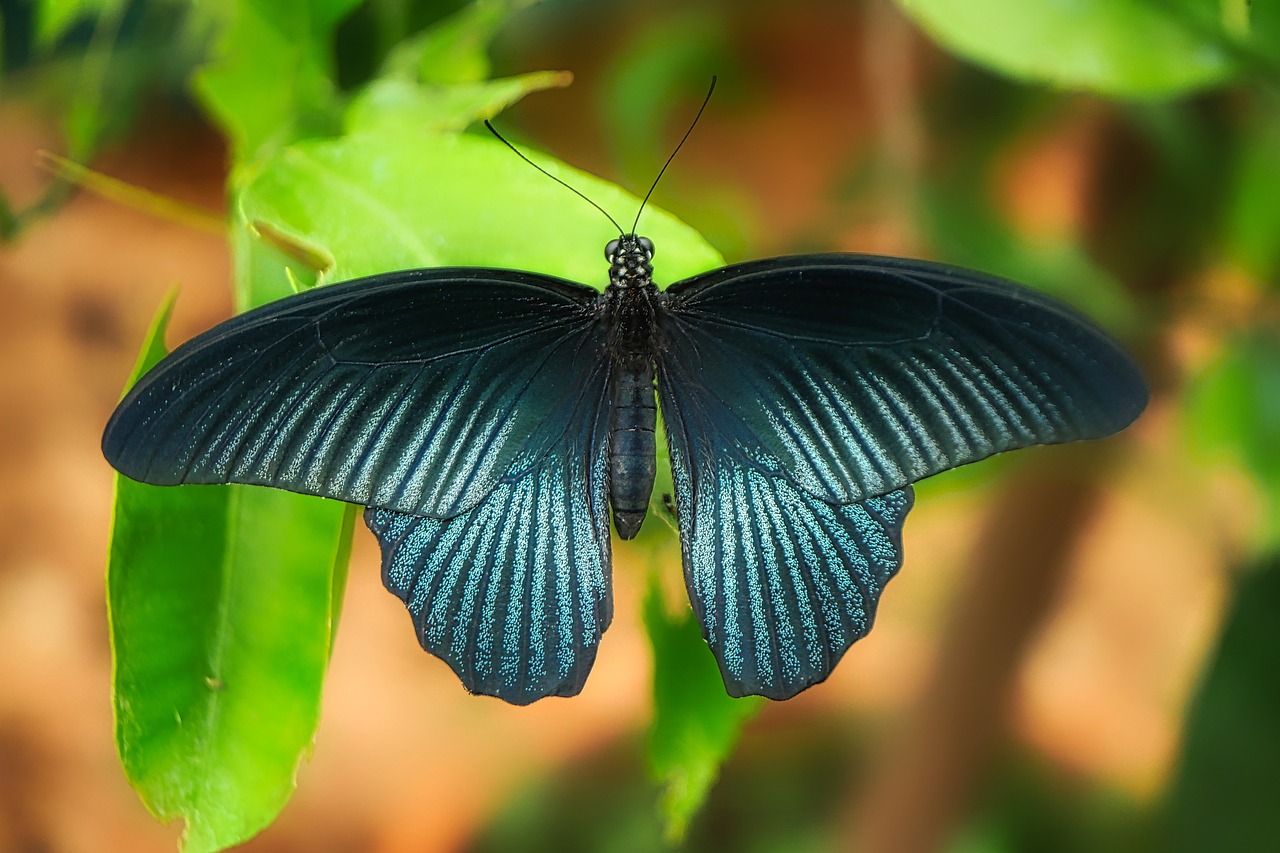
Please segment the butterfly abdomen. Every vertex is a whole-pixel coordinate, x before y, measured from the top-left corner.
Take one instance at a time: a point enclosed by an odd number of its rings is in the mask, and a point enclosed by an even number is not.
[[[652,362],[635,369],[619,366],[614,369],[609,456],[610,495],[616,529],[622,539],[631,539],[636,535],[645,517],[655,478],[656,466],[655,443],[656,405]]]

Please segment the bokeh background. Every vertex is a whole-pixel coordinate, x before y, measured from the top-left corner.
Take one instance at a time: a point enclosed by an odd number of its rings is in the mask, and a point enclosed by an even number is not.
[[[750,718],[682,844],[685,849],[773,851],[1267,850],[1280,831],[1280,309],[1280,13],[1264,2],[1078,3],[1076,27],[1036,28],[996,3],[550,1],[505,13],[489,52],[495,76],[545,69],[572,71],[573,85],[528,96],[499,119],[524,141],[641,194],[686,127],[713,72],[721,85],[654,197],[733,259],[822,249],[925,256],[1024,280],[1092,313],[1126,343],[1148,372],[1150,409],[1124,434],[1097,445],[1031,450],[924,482],[906,528],[906,567],[885,593],[874,632],[854,647],[828,682]],[[56,181],[35,153],[46,149],[222,218],[230,158],[224,132],[188,87],[213,37],[192,38],[185,3],[3,1],[0,107],[0,487],[0,849],[18,851],[167,850],[181,830],[155,822],[125,779],[113,743],[109,636],[103,582],[114,478],[97,445],[158,303],[174,284],[182,288],[168,339],[176,343],[231,315],[233,262],[226,234]],[[615,543],[615,618],[583,695],[518,709],[465,694],[448,668],[419,650],[400,602],[381,588],[374,540],[359,529],[313,754],[299,768],[297,794],[246,850],[654,850],[664,845],[660,787],[646,757],[646,730],[653,715],[651,652],[640,617],[653,553]],[[463,4],[368,2],[344,17],[331,41],[338,87],[359,87],[397,40],[430,26]],[[660,569],[678,590],[678,554],[667,545]],[[280,4],[285,19],[307,3]]]

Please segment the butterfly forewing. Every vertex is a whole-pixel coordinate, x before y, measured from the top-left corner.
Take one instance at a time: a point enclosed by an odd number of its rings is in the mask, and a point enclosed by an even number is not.
[[[671,286],[658,317],[658,347],[685,405],[702,411],[746,452],[764,452],[803,489],[827,502],[844,505],[891,492],[930,475],[1015,448],[1106,436],[1128,425],[1146,405],[1145,381],[1128,355],[1086,318],[1025,288],[973,272],[919,261],[854,255],[813,255],[751,262],[724,268]]]
[[[611,618],[607,483],[606,363],[600,357],[604,339],[595,326],[578,343],[578,357],[559,378],[575,394],[547,415],[560,431],[532,465],[518,459],[479,505],[450,519],[430,519],[377,508],[366,509],[365,520],[382,545],[384,584],[409,607],[422,646],[448,663],[469,690],[523,705],[548,695],[573,696],[580,691],[592,665],[600,639]]]
[[[501,270],[430,269],[392,273],[316,290],[255,310],[217,327],[180,347],[130,391],[111,419],[103,438],[104,455],[126,476],[156,484],[235,482],[266,485],[434,517],[454,516],[479,504],[518,459],[536,460],[556,439],[560,425],[550,419],[576,392],[564,382],[592,325],[595,290],[542,276]]]

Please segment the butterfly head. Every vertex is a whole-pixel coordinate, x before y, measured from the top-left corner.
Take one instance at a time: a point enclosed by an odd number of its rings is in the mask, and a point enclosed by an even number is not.
[[[632,233],[622,235],[608,243],[605,249],[605,256],[610,264],[610,280],[612,285],[622,288],[642,287],[652,282],[652,266],[651,262],[654,252],[653,243],[649,238]]]

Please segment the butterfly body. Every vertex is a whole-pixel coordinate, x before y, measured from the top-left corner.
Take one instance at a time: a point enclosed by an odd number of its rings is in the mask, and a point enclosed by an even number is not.
[[[656,453],[655,438],[657,407],[655,392],[655,311],[660,295],[652,280],[652,242],[626,234],[606,247],[606,257],[610,262],[610,284],[600,299],[604,314],[601,322],[610,330],[606,357],[611,361],[609,448],[609,490],[615,528],[622,539],[635,538],[646,515],[656,475]]]
[[[468,689],[519,704],[581,691],[612,613],[609,514],[622,539],[636,535],[654,486],[657,408],[665,421],[686,587],[730,694],[785,699],[825,679],[851,644],[870,631],[881,592],[902,564],[902,530],[917,479],[1017,447],[1103,437],[1127,426],[1146,406],[1146,383],[1128,355],[1086,318],[1034,291],[981,273],[917,260],[859,255],[806,255],[737,263],[656,289],[649,240],[625,234],[609,246],[610,282],[604,292],[530,271],[479,268],[408,269],[308,291],[229,320],[176,349],[127,392],[103,433],[103,454],[124,475],[153,484],[248,482],[364,504],[366,523],[381,543],[383,584],[406,603],[422,646],[448,663]]]

